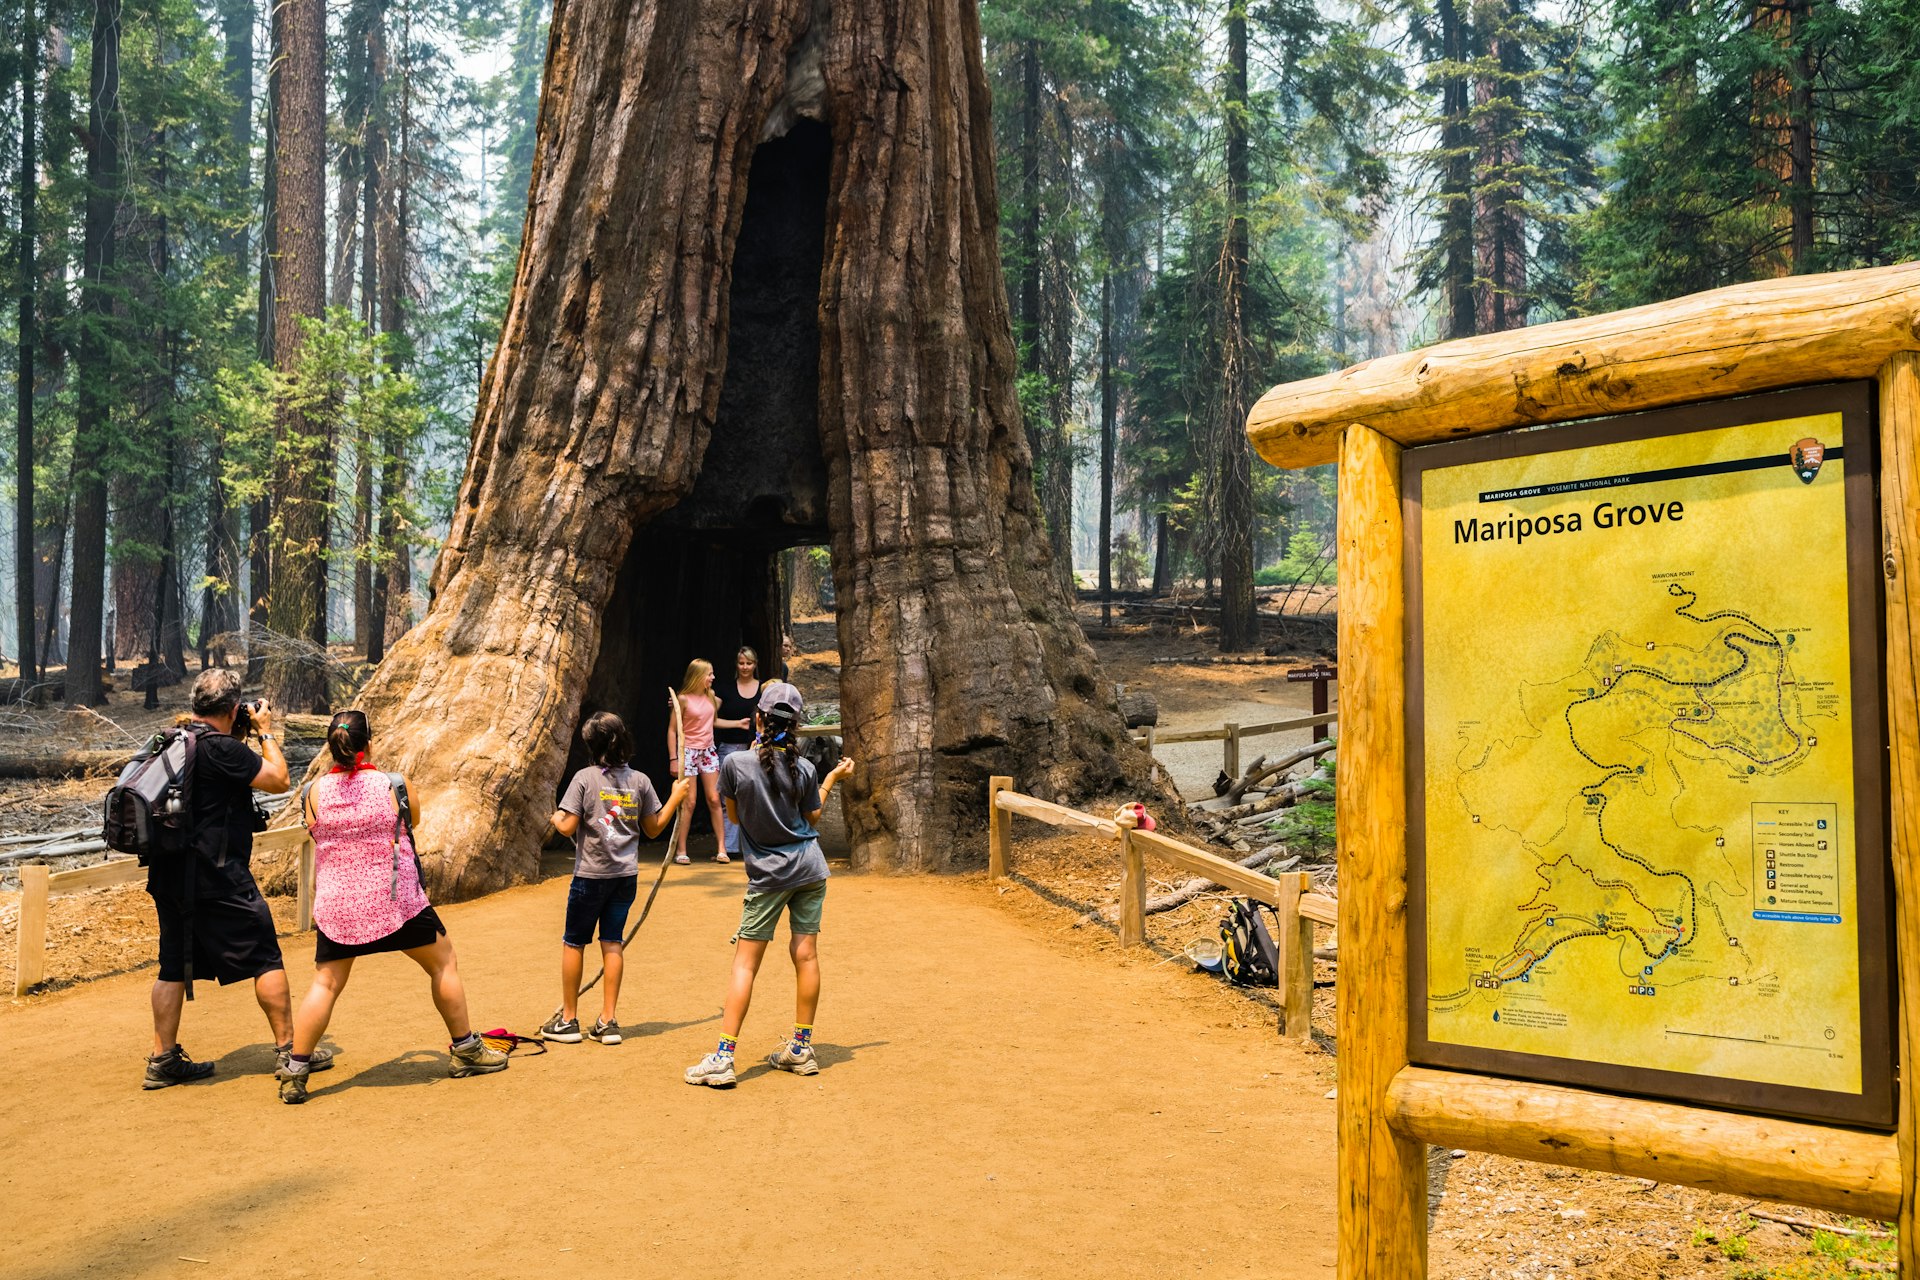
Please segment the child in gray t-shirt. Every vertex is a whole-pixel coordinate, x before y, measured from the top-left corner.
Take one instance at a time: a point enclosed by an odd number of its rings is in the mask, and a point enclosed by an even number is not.
[[[605,1044],[619,1044],[621,1037],[615,1014],[623,968],[623,937],[626,920],[637,893],[638,847],[640,836],[658,837],[692,788],[683,778],[662,806],[649,778],[627,766],[634,745],[623,721],[615,714],[601,711],[582,726],[582,735],[594,762],[574,775],[551,821],[556,830],[575,839],[576,865],[568,896],[562,942],[562,1008],[541,1030],[543,1039],[574,1044],[583,1038],[576,1014],[585,947],[598,930],[605,977],[602,1014],[586,1036]]]

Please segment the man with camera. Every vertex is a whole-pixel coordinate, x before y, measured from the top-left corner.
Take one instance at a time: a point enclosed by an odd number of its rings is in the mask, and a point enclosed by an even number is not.
[[[151,1090],[209,1077],[216,1066],[193,1061],[178,1043],[184,1001],[195,978],[213,978],[223,985],[251,979],[283,1064],[293,1041],[289,990],[273,918],[250,869],[253,833],[262,826],[251,792],[285,793],[291,781],[267,701],[242,704],[240,674],[222,667],[202,671],[192,686],[190,732],[195,734],[189,804],[192,851],[188,857],[153,862],[149,867],[148,891],[154,900],[159,921],[159,974],[152,988],[153,1054],[147,1061],[143,1088]],[[331,1065],[331,1055],[319,1050],[308,1068],[317,1071]],[[245,744],[249,734],[259,737],[259,755]]]

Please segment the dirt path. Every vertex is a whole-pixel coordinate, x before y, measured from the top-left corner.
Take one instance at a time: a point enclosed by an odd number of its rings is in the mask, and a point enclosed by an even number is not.
[[[742,880],[738,868],[676,868],[629,963],[623,1046],[557,1046],[492,1078],[448,1080],[443,1035],[416,970],[400,956],[362,960],[331,1031],[341,1057],[304,1108],[276,1102],[265,1026],[246,988],[206,989],[188,1012],[183,1042],[221,1069],[211,1083],[143,1094],[136,1085],[147,1036],[148,970],[83,985],[0,1011],[0,1133],[7,1135],[0,1199],[11,1226],[0,1275],[25,1277],[460,1274],[558,1275],[607,1270],[650,1276],[753,1273],[773,1266],[809,1275],[1332,1275],[1334,1103],[1324,1100],[1327,1060],[1279,1041],[1263,1018],[1234,1017],[1170,966],[1079,951],[994,905],[982,880],[837,876],[827,900],[819,1076],[804,1080],[754,1066],[731,1092],[686,1087],[679,1072],[712,1046]],[[445,909],[480,1025],[530,1030],[551,1010],[565,878]],[[791,969],[771,958],[740,1047],[749,1063],[790,1027]],[[296,992],[310,980],[311,936],[284,939]]]

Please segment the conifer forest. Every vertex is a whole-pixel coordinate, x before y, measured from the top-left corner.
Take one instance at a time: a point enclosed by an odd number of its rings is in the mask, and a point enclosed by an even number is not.
[[[1272,385],[1433,342],[1643,304],[1750,279],[1900,262],[1920,251],[1920,0],[979,0],[977,26],[991,98],[990,157],[997,190],[998,307],[1011,326],[1032,495],[1062,587],[1109,594],[1178,593],[1217,600],[1222,648],[1256,646],[1255,587],[1331,580],[1332,490],[1328,469],[1281,473],[1254,458],[1243,431],[1250,403]],[[0,656],[40,701],[98,703],[105,673],[244,657],[280,705],[321,710],[332,667],[375,663],[425,613],[439,547],[449,535],[488,374],[517,285],[553,13],[543,0],[5,0],[0,56],[0,382],[12,389],[0,595]]]

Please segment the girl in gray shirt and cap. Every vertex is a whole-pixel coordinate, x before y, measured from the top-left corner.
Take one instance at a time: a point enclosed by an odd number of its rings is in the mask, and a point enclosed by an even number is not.
[[[814,825],[835,783],[852,772],[855,762],[845,757],[818,783],[812,762],[799,758],[797,729],[802,709],[800,693],[791,685],[772,681],[763,688],[758,704],[758,738],[753,751],[730,754],[721,767],[720,792],[729,817],[738,829],[749,879],[723,1018],[723,1031],[716,1049],[684,1074],[689,1084],[723,1087],[735,1084],[734,1053],[759,968],[783,910],[789,916],[790,954],[796,970],[796,1016],[794,1032],[767,1059],[774,1068],[808,1076],[818,1071],[811,1040],[821,983],[817,951],[828,868]]]

